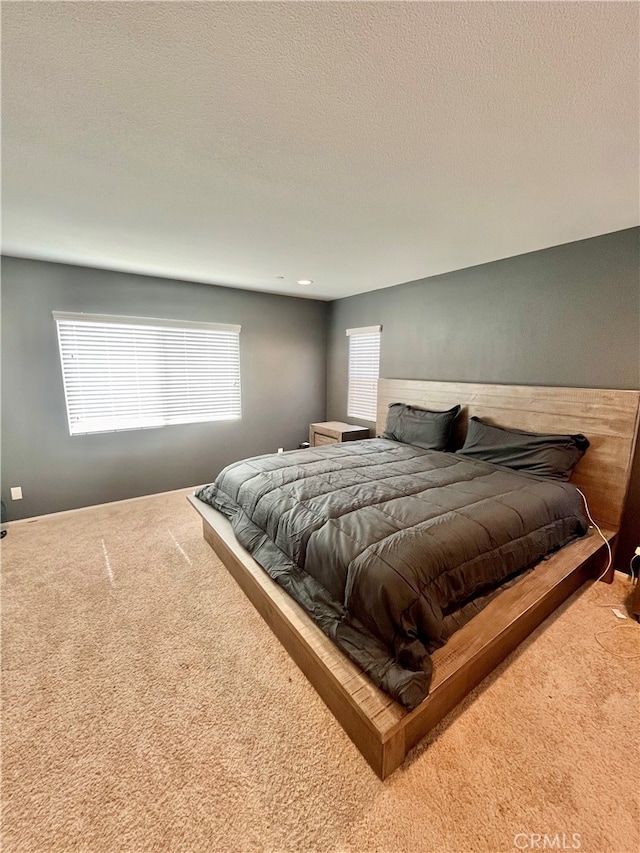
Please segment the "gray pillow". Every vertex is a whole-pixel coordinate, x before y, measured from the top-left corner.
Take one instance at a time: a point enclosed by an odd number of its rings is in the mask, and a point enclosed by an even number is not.
[[[540,434],[500,427],[487,423],[476,417],[470,417],[464,446],[457,452],[467,456],[540,476],[561,480],[568,481],[575,466],[582,457],[589,446],[589,441],[584,435]]]
[[[400,403],[394,403],[389,406],[385,430],[381,437],[431,450],[444,450],[449,440],[452,424],[460,410],[459,404],[446,411],[433,411]]]

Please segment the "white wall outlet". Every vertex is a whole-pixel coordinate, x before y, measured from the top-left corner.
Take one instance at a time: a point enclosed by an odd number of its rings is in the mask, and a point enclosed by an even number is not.
[[[278,447],[277,452],[280,454],[284,452],[284,449],[283,448],[279,448]]]
[[[19,500],[23,498],[22,489],[21,487],[12,487],[11,490],[11,496],[12,500]]]
[[[636,556],[640,556],[640,546],[637,546],[635,550],[635,554]]]

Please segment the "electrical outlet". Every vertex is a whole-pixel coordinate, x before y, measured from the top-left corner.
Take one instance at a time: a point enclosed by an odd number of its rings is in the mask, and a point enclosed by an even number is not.
[[[277,452],[280,454],[284,452],[284,449],[283,448],[279,448],[278,447]]]
[[[12,487],[11,490],[11,496],[12,500],[19,500],[23,498],[22,489],[21,487]]]
[[[640,556],[640,546],[637,546],[635,550],[635,556]]]

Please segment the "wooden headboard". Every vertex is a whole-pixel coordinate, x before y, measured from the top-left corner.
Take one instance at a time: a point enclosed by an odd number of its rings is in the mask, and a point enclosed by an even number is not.
[[[463,408],[456,422],[455,446],[460,447],[463,443],[468,417],[475,415],[500,426],[545,433],[583,433],[592,444],[574,471],[571,481],[584,492],[595,520],[608,527],[619,528],[625,503],[638,428],[640,392],[635,391],[529,386],[496,385],[415,380],[379,379],[378,390],[377,435],[383,432],[390,403],[400,402],[436,410],[445,410],[457,404]]]

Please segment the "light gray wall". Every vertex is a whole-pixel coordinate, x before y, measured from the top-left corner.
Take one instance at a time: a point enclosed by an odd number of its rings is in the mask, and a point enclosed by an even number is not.
[[[640,389],[640,341],[639,228],[635,228],[332,302],[328,355],[327,418],[346,420],[348,346],[345,329],[382,323],[381,375],[385,377],[497,383]],[[622,531],[619,552],[623,562],[640,540],[640,452],[637,456],[632,491]]]
[[[308,438],[308,423],[325,419],[327,303],[80,267],[6,257],[2,258],[2,496],[11,520],[209,482],[227,464],[242,457],[275,451],[280,445],[289,450]],[[147,316],[241,324],[242,420],[70,437],[68,430],[53,310]],[[10,486],[23,487],[24,500],[11,501]]]

